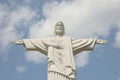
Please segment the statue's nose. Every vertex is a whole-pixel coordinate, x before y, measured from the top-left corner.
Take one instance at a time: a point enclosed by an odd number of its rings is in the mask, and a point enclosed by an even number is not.
[[[59,26],[58,25],[58,29],[61,29],[63,27]]]

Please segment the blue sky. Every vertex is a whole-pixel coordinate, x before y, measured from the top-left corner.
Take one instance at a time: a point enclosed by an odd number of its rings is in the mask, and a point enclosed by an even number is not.
[[[30,38],[35,38],[50,37],[54,35],[53,32],[55,24],[55,23],[59,21],[63,21],[65,26],[66,35],[69,36],[76,38],[91,38],[104,39],[109,41],[110,42],[106,45],[96,45],[95,49],[93,51],[89,52],[85,51],[75,56],[76,67],[77,69],[77,74],[76,76],[77,80],[90,80],[88,79],[95,80],[120,80],[120,0],[0,0],[0,80],[47,80],[47,57],[37,52],[30,52],[26,51],[22,45],[14,45],[10,44],[11,39],[12,40]]]

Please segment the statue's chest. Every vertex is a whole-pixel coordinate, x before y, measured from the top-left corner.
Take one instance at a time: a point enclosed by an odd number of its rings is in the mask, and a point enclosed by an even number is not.
[[[61,46],[65,46],[66,44],[66,39],[64,38],[54,38],[50,40],[51,44],[55,45],[58,46],[56,45]]]
[[[68,49],[68,40],[65,38],[52,38],[50,41],[51,46],[52,45],[54,52],[60,55],[65,54]]]

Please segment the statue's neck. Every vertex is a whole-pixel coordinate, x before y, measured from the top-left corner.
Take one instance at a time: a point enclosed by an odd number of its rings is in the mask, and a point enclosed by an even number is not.
[[[59,37],[57,38],[62,37],[63,37],[63,35],[57,35],[54,37]]]
[[[63,34],[58,34],[60,35],[56,35],[55,37],[63,37]]]

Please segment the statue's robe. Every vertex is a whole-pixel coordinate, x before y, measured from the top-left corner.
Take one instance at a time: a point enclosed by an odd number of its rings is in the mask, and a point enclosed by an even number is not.
[[[76,69],[75,68],[74,58],[73,56],[81,52],[82,51],[86,51],[93,50],[94,46],[95,46],[96,40],[94,39],[73,39],[69,37],[64,36],[62,37],[56,37],[48,38],[32,39],[23,39],[24,45],[27,50],[38,51],[41,53],[45,54],[48,58],[48,80],[75,80]]]

